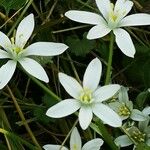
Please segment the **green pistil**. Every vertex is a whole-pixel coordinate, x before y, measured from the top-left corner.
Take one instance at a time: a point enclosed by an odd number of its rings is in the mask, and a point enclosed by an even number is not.
[[[124,105],[120,107],[118,113],[120,116],[129,116],[131,113],[129,109]]]
[[[78,150],[78,147],[75,143],[73,146],[73,150]]]
[[[12,50],[17,53],[17,54],[23,50],[22,48],[15,45],[15,42],[14,37],[11,38],[12,48],[13,46]]]
[[[22,51],[22,48],[18,47],[15,47],[14,46],[13,51],[17,53],[17,54]]]
[[[145,140],[145,134],[140,131],[133,131],[132,136],[133,139],[138,143],[144,142]]]
[[[85,90],[81,93],[80,98],[81,102],[86,103],[84,104],[88,104],[91,103],[92,95],[91,96],[91,91],[86,89],[87,90]]]

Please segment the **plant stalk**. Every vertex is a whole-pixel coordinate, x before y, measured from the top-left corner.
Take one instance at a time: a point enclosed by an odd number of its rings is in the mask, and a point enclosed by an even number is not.
[[[111,33],[110,39],[109,52],[108,63],[106,75],[105,84],[106,85],[110,83],[111,74],[112,62],[113,52],[114,40],[114,36],[112,31]]]
[[[40,146],[35,137],[27,122],[26,121],[25,117],[17,101],[10,88],[9,87],[8,85],[7,88],[10,94],[16,108],[19,115],[21,119],[24,124],[25,127],[31,138],[34,143],[38,148],[40,150],[42,150],[41,146]]]

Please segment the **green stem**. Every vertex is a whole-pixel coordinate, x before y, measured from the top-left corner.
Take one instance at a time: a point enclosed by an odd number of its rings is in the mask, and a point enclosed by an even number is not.
[[[108,63],[106,75],[105,84],[106,85],[110,83],[111,75],[112,61],[113,53],[114,37],[113,32],[111,32],[110,40],[109,51]],[[101,133],[105,141],[112,150],[119,150],[119,149],[114,142],[111,136],[104,125],[100,120],[98,126]]]
[[[29,1],[22,12],[19,16],[19,17],[10,30],[7,35],[10,36],[11,34],[14,30],[21,20],[22,20],[23,16],[29,7],[32,3],[33,0],[29,0]]]
[[[55,100],[59,101],[60,99],[60,97],[59,97],[48,88],[41,82],[37,79],[33,77],[28,74],[29,77],[39,86],[48,94],[54,98]]]
[[[25,127],[31,138],[34,143],[38,148],[39,150],[43,150],[42,149],[36,139],[34,135],[27,122],[26,121],[25,117],[16,99],[14,95],[8,85],[7,88],[10,94],[16,108],[19,115],[21,119],[24,124]]]
[[[112,62],[113,52],[114,38],[113,32],[111,32],[110,40],[109,51],[108,63],[106,75],[105,84],[106,85],[110,83],[111,74]]]
[[[108,145],[111,149],[112,150],[119,150],[119,149],[113,141],[112,137],[111,136],[108,132],[106,128],[102,122],[100,121],[99,120],[98,125],[99,129],[104,139],[104,140]]]

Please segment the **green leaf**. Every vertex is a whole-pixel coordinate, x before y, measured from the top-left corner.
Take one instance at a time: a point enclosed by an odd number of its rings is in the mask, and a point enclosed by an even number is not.
[[[46,109],[42,108],[35,108],[34,113],[35,118],[36,117],[38,121],[43,122],[41,123],[45,124],[49,123],[50,119],[51,121],[50,117],[49,117],[45,115],[46,113]]]
[[[84,34],[82,39],[79,39],[79,38],[75,36],[71,36],[67,38],[66,43],[69,47],[70,52],[76,55],[77,56],[84,56],[90,52],[91,50],[95,48],[95,41],[93,40],[89,40],[86,38],[86,34]]]
[[[10,12],[8,11],[12,10],[10,9],[17,10],[23,6],[27,1],[28,0],[1,0],[0,2],[0,6],[4,7],[5,10],[7,14],[8,13]]]
[[[144,104],[146,101],[148,97],[149,93],[148,91],[144,91],[142,92],[137,96],[136,101],[137,104],[140,109],[142,109]]]

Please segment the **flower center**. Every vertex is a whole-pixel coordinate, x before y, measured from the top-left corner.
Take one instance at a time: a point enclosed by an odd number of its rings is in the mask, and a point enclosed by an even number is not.
[[[129,116],[131,113],[128,107],[125,106],[125,104],[119,108],[118,113],[120,116]]]
[[[131,136],[136,142],[140,143],[145,141],[145,136],[147,135],[138,130],[135,131],[134,130]]]
[[[81,93],[80,98],[81,102],[82,102],[86,104],[87,104],[91,103],[92,99],[92,93],[89,89],[84,89]]]
[[[75,143],[73,146],[73,150],[78,150],[78,147]]]
[[[15,53],[17,54],[23,50],[21,47],[16,46],[14,41],[14,37],[11,38],[12,48],[13,52],[17,52]]]

